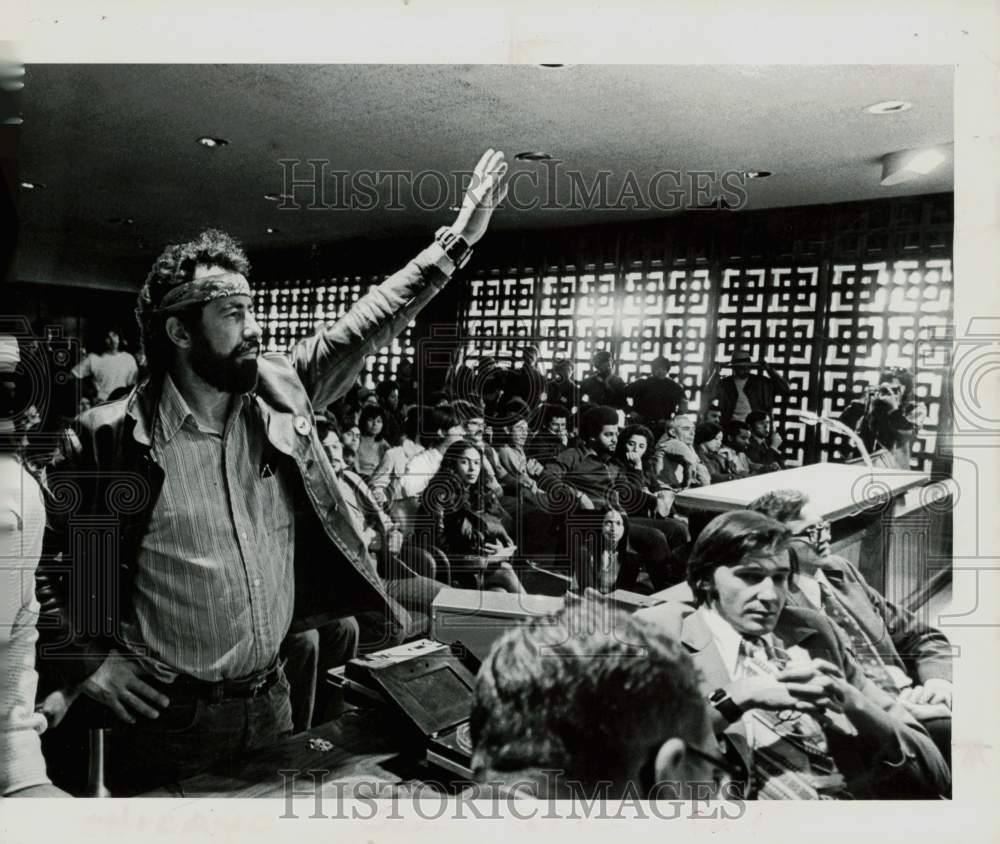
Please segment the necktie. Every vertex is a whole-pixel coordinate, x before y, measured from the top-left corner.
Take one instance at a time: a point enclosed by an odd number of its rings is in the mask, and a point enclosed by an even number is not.
[[[901,690],[888,670],[881,655],[870,638],[860,626],[857,621],[827,584],[820,579],[819,583],[822,609],[829,619],[835,623],[847,637],[866,675],[881,688],[895,698]]]
[[[826,737],[820,724],[810,715],[792,710],[776,711],[753,708],[747,714],[751,720],[753,755],[753,771],[758,799],[809,800],[847,797],[845,782],[829,752]],[[770,649],[765,641],[755,638],[744,638],[741,647],[740,669],[747,676],[778,673],[787,661],[785,652]]]

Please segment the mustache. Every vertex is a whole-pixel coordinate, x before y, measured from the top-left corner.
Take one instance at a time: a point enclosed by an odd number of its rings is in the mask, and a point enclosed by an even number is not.
[[[260,346],[259,342],[248,343],[242,344],[231,353],[231,357],[237,357],[252,352],[259,354],[260,350]]]

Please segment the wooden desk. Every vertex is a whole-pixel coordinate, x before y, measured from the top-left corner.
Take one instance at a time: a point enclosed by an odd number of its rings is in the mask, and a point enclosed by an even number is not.
[[[819,463],[684,491],[676,496],[675,503],[690,513],[692,534],[696,534],[712,516],[719,513],[746,508],[753,500],[767,492],[786,488],[804,492],[823,517],[832,523],[832,551],[854,563],[873,586],[892,600],[910,608],[928,598],[926,587],[933,568],[930,550],[933,518],[940,522],[947,517],[948,505],[939,501],[927,506],[917,489],[931,482],[930,476],[926,473],[851,464]]]
[[[784,488],[797,490],[806,494],[825,519],[834,522],[846,516],[859,514],[873,507],[884,508],[894,498],[913,488],[927,484],[930,479],[926,473],[875,468],[852,464],[819,463],[688,490],[677,494],[675,502],[682,507],[719,513],[747,507],[753,500],[767,492]]]
[[[351,708],[335,720],[252,753],[230,765],[190,777],[177,786],[161,788],[143,795],[147,797],[248,798],[285,798],[286,778],[279,771],[298,771],[298,775],[286,777],[294,783],[296,794],[308,795],[314,788],[313,772],[321,772],[322,795],[331,804],[326,811],[334,812],[336,798],[349,798],[360,785],[364,790],[357,793],[369,797],[411,794],[417,789],[443,790],[449,775],[428,767],[417,752],[406,752],[406,743],[386,710]],[[329,751],[314,750],[308,746],[311,738],[325,739],[335,746]]]

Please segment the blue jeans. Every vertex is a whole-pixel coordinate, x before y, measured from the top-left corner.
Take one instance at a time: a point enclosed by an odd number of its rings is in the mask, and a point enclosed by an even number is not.
[[[269,745],[292,731],[292,718],[288,683],[282,670],[276,682],[257,697],[229,698],[216,702],[187,698],[172,699],[157,719],[140,719],[133,725],[116,722],[109,734],[107,745],[107,784],[113,796],[130,796],[162,786],[170,786],[207,768],[228,765],[235,769],[248,751]],[[163,689],[169,698],[169,686]]]

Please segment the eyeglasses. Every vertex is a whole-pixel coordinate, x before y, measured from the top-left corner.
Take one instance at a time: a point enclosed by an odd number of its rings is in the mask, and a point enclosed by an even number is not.
[[[731,782],[743,780],[746,775],[740,766],[721,755],[708,752],[691,743],[685,742],[685,748],[687,753],[711,767],[712,773],[712,783],[716,795],[721,794],[723,788]],[[662,745],[661,742],[652,746],[640,773],[640,786],[645,794],[650,794],[658,784],[655,777],[655,759]]]
[[[808,526],[797,533],[793,534],[793,538],[802,539],[807,539],[810,543],[815,544],[824,541],[829,541],[831,537],[831,522],[822,520],[812,525]]]

